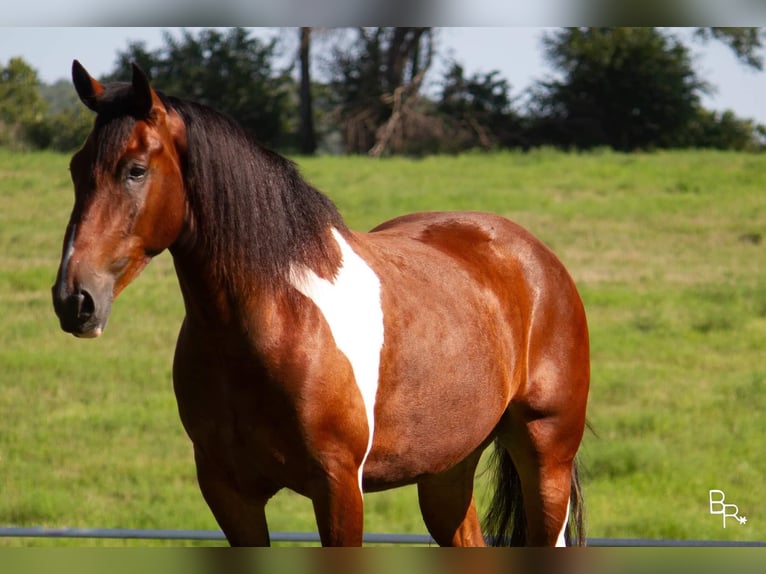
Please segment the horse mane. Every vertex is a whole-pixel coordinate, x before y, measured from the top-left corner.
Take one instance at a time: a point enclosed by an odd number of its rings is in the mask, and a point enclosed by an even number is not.
[[[241,286],[248,285],[269,288],[284,285],[294,265],[305,265],[324,277],[333,277],[341,260],[336,244],[329,241],[329,227],[348,230],[333,202],[305,181],[292,161],[260,145],[233,119],[202,104],[166,95],[158,91],[158,95],[169,110],[175,110],[183,119],[186,129],[187,143],[183,166],[193,247],[211,266],[218,279]],[[108,84],[99,99],[99,110],[95,125],[98,161],[114,162],[135,123],[131,85],[124,83]]]
[[[201,104],[160,94],[167,107],[176,111],[185,123],[187,140],[184,170],[187,195],[197,248],[203,248],[205,256],[222,280],[256,282],[259,288],[277,287],[284,284],[295,264],[308,266],[323,276],[333,277],[339,264],[340,254],[336,246],[329,242],[329,227],[346,230],[342,217],[333,202],[305,181],[292,161],[260,145],[231,118]]]

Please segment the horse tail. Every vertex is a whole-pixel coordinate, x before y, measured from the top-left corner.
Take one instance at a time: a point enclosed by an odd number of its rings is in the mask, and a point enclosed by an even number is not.
[[[570,507],[565,534],[565,538],[567,546],[586,546],[585,511],[584,499],[579,478],[579,461],[576,456],[573,462],[572,471],[570,493]]]
[[[494,491],[489,507],[483,521],[485,536],[492,546],[526,546],[526,527],[520,477],[516,468],[507,450],[501,445],[499,441],[495,440],[493,449],[488,462],[488,470],[493,473]]]
[[[520,476],[507,450],[496,439],[488,468],[494,475],[495,490],[483,522],[484,532],[488,542],[494,546],[527,546],[527,528],[522,495]],[[565,534],[566,546],[585,546],[584,502],[579,479],[578,461],[575,457],[572,469],[569,512]]]

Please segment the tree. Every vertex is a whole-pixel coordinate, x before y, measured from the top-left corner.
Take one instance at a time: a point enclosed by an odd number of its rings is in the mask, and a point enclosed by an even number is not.
[[[762,39],[763,33],[760,28],[744,27],[711,27],[707,28],[697,28],[695,32],[696,36],[704,41],[708,41],[714,39],[722,42],[733,50],[737,58],[746,65],[760,71],[763,70],[763,56],[758,52],[762,47]]]
[[[310,53],[312,28],[308,27],[302,27],[299,29],[300,37],[299,54],[300,68],[300,114],[299,141],[300,151],[305,154],[313,154],[316,150],[317,146],[314,126],[310,68]]]
[[[165,46],[154,52],[148,52],[142,43],[131,43],[126,52],[118,53],[116,69],[106,80],[128,80],[130,72],[129,62],[136,61],[150,76],[154,84],[166,93],[198,101],[233,117],[258,140],[271,145],[277,145],[284,140],[287,131],[286,126],[291,81],[288,75],[275,70],[276,39],[266,42],[254,37],[245,28],[232,28],[223,32],[213,29],[203,29],[196,35],[184,29],[179,38],[166,33],[164,37]]]
[[[0,144],[19,146],[27,142],[30,131],[43,121],[47,106],[40,93],[41,82],[38,77],[37,71],[21,58],[11,58],[6,66],[0,67]]]
[[[469,78],[465,77],[464,67],[454,61],[443,77],[442,89],[436,109],[453,128],[454,132],[450,138],[455,150],[476,147],[488,149],[496,146],[509,147],[519,145],[521,128],[519,119],[511,107],[510,87],[506,79],[502,78],[497,70],[482,74],[477,72]]]
[[[79,148],[84,142],[93,126],[93,114],[80,101],[70,81],[62,79],[50,85],[42,85],[40,91],[47,104],[48,108],[43,120],[33,131],[30,135],[30,139],[36,148],[48,148],[64,152],[70,152]]]
[[[755,124],[753,120],[739,118],[730,110],[722,112],[717,112],[706,110],[700,107],[695,116],[689,123],[684,131],[679,134],[678,140],[674,143],[674,147],[699,148],[705,148],[752,151],[764,149],[763,134],[764,127]]]
[[[336,46],[329,66],[330,84],[339,120],[343,127],[343,139],[348,152],[381,155],[385,150],[406,151],[409,144],[427,132],[430,124],[427,116],[418,109],[419,90],[432,59],[434,49],[432,28],[377,27],[356,29],[356,38],[346,47]]]
[[[671,144],[694,116],[699,106],[700,93],[707,88],[693,71],[688,51],[679,41],[653,28],[567,28],[544,37],[546,57],[564,78],[542,83],[539,95],[540,107],[536,113],[543,118],[538,124],[538,137],[542,139],[552,138],[562,144],[585,148],[605,145],[620,150],[654,147],[665,147]]]
[[[106,82],[123,81],[130,81],[130,76],[131,64],[136,63],[150,78],[157,78],[161,72],[162,60],[163,56],[161,51],[153,52],[147,51],[145,42],[141,41],[130,41],[125,51],[119,51],[116,56],[113,72],[101,79]]]

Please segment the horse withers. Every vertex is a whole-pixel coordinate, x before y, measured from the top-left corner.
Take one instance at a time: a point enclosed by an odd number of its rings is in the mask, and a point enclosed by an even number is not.
[[[292,162],[254,142],[233,120],[205,106],[157,92],[136,65],[130,83],[100,84],[75,60],[72,80],[82,102],[96,113],[94,128],[69,165],[76,195],[52,299],[63,330],[81,338],[101,336],[115,298],[154,256],[167,249],[172,254],[186,312],[176,345],[172,377],[181,420],[193,444],[200,490],[231,545],[268,545],[265,503],[285,487],[311,498],[322,545],[360,545],[363,540],[363,493],[415,483],[425,526],[439,545],[525,544],[530,545],[582,544],[582,503],[575,459],[584,430],[589,380],[589,344],[585,312],[572,279],[555,255],[527,231],[498,215],[473,212],[429,212],[404,215],[365,233],[350,230],[332,202],[303,179]],[[473,494],[474,475],[483,451],[493,443],[497,487],[482,531]]]

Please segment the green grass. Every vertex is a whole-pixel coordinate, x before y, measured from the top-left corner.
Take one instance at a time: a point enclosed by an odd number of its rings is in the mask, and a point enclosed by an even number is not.
[[[501,213],[524,225],[554,249],[573,274],[585,301],[591,329],[592,379],[589,418],[596,433],[587,434],[581,451],[590,536],[766,540],[763,478],[766,474],[766,363],[766,156],[719,152],[677,152],[625,155],[602,151],[582,155],[540,150],[530,153],[471,154],[420,159],[297,158],[306,177],[335,200],[352,228],[367,229],[395,215],[422,209],[480,209]],[[49,299],[72,199],[65,155],[0,152],[0,525],[200,529],[217,528],[196,486],[191,449],[177,416],[170,375],[175,339],[183,311],[170,257],[164,253],[119,297],[103,338],[85,342],[61,333]],[[375,532],[424,532],[413,487],[367,496],[366,527]],[[284,491],[267,507],[271,530],[315,530],[309,501]],[[750,521],[743,527],[730,520],[726,529],[708,511],[708,489],[721,489]],[[1,545],[65,543],[60,540],[0,540]],[[477,480],[480,506],[486,504],[484,477]],[[109,545],[148,543],[109,541]]]

